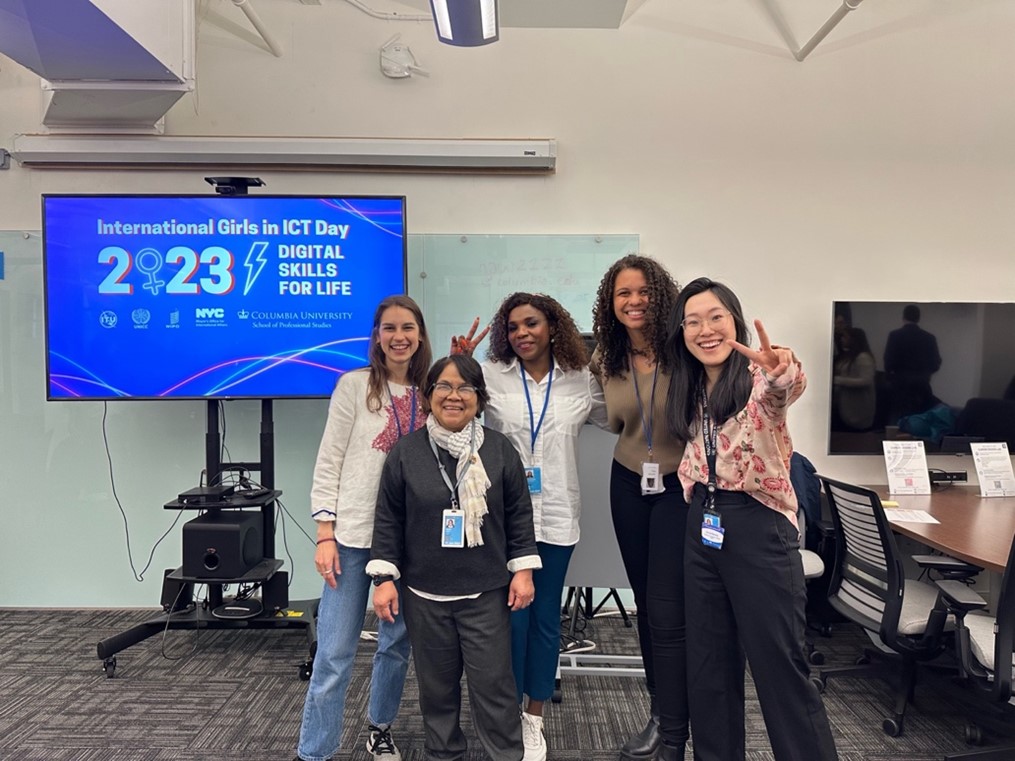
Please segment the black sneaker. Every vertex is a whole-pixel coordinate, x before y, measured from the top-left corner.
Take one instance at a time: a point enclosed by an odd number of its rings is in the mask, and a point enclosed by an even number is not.
[[[377,759],[384,761],[401,761],[401,755],[391,736],[390,730],[390,726],[382,728],[371,724],[369,727],[369,736],[366,745],[366,749]]]

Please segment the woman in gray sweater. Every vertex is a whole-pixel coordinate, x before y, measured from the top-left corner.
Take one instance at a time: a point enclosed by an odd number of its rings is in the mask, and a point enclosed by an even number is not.
[[[520,458],[508,438],[481,425],[476,419],[489,398],[480,364],[468,356],[456,355],[436,361],[427,376],[425,403],[428,415],[425,428],[403,438],[392,449],[382,471],[368,574],[374,577],[374,609],[380,619],[389,622],[404,614],[414,653],[428,756],[439,761],[463,758],[468,747],[460,726],[461,676],[465,669],[474,721],[480,741],[493,761],[522,761],[523,745],[511,663],[510,611],[528,607],[533,599],[532,569],[540,568],[527,483]],[[401,578],[402,596],[393,582]]]

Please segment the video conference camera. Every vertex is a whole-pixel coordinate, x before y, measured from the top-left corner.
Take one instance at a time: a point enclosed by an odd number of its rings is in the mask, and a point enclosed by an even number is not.
[[[260,187],[266,185],[261,179],[256,177],[205,177],[204,180],[213,186],[217,194],[226,195],[247,195],[249,187]]]

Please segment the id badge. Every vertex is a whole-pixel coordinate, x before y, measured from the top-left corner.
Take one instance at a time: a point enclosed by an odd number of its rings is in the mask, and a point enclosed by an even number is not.
[[[651,462],[642,462],[641,482],[640,483],[642,495],[656,494],[663,493],[665,489],[660,474],[659,463]]]
[[[541,467],[537,466],[533,467],[526,467],[525,472],[528,488],[530,494],[537,494],[541,493]]]
[[[460,548],[464,547],[464,515],[461,510],[447,509],[442,512],[442,533],[441,546],[447,548]]]
[[[721,525],[721,519],[718,513],[706,512],[703,515],[703,520],[701,530],[701,535],[702,543],[706,546],[721,550],[723,542],[725,529]]]

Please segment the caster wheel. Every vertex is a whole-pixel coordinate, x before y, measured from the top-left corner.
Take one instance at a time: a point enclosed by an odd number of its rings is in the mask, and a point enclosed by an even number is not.
[[[967,723],[964,729],[965,739],[966,743],[973,745],[981,745],[983,742],[983,733],[979,726],[971,723]]]
[[[854,664],[857,666],[862,666],[867,665],[871,662],[869,657],[865,655],[861,655],[855,660]]]
[[[102,668],[107,678],[112,678],[115,676],[117,661],[115,657],[104,659]]]
[[[821,677],[811,677],[810,680],[817,690],[819,694],[823,693],[825,691],[826,683],[825,679]]]
[[[887,736],[897,737],[902,734],[903,729],[901,720],[897,720],[892,718],[883,720],[883,730]]]
[[[313,671],[313,663],[310,661],[302,663],[299,667],[299,679],[302,681],[309,681]]]
[[[807,657],[808,661],[811,665],[823,665],[825,662],[825,658],[823,653],[817,650],[814,650],[809,653]]]
[[[559,689],[555,689],[552,694],[551,699],[552,703],[562,703],[562,691]]]

